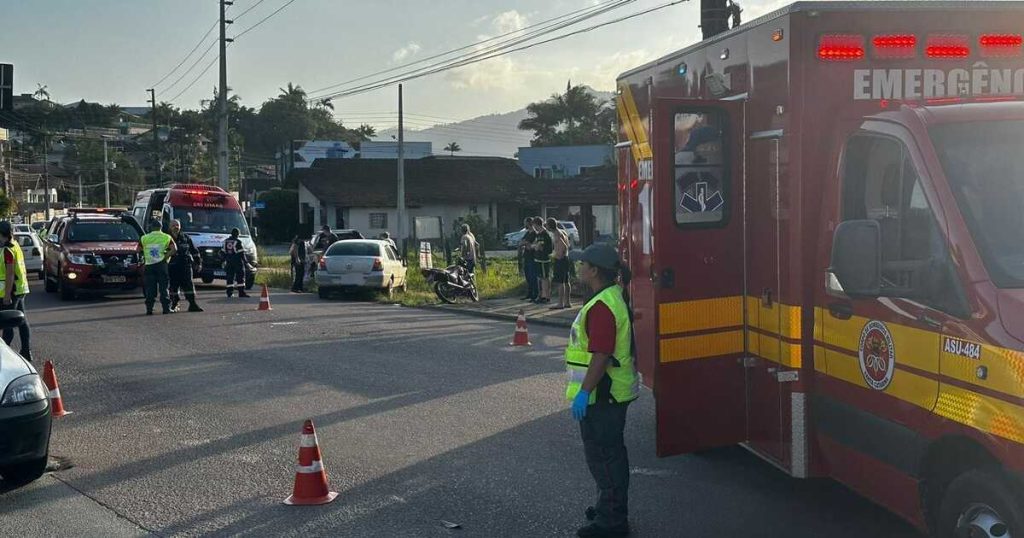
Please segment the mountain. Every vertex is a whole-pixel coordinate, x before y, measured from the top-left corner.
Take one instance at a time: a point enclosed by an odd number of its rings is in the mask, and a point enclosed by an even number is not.
[[[441,123],[430,126],[429,116],[411,116],[405,131],[405,140],[410,141],[432,142],[433,154],[447,154],[442,149],[454,140],[463,149],[455,155],[468,156],[491,156],[514,157],[519,147],[528,146],[533,136],[533,132],[518,130],[518,123],[529,116],[525,107],[516,111],[482,116],[454,123]],[[390,141],[399,134],[396,128],[379,131],[375,140]],[[600,101],[607,101],[614,98],[614,93],[589,90]]]

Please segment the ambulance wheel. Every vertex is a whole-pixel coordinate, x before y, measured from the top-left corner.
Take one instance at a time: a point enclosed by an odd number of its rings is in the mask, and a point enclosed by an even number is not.
[[[201,276],[201,282],[205,284],[209,284],[213,283],[214,279],[212,276]]]
[[[990,470],[973,470],[960,475],[949,485],[943,498],[937,521],[937,537],[942,538],[958,538],[968,536],[972,538],[1003,537],[1020,536],[1024,535],[1024,500],[1019,486],[1015,486],[1003,477],[1001,473]]]

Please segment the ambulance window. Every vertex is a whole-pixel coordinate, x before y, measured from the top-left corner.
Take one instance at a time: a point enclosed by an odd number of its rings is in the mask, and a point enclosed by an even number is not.
[[[920,300],[944,311],[949,301],[941,297],[956,284],[949,281],[954,276],[948,269],[949,255],[915,168],[905,146],[898,140],[884,136],[858,135],[849,140],[844,155],[843,178],[843,220],[877,220],[881,233],[881,250],[883,295]]]
[[[675,214],[677,223],[683,225],[693,224],[706,226],[725,222],[728,199],[724,141],[725,115],[717,111],[687,111],[676,113],[674,119],[673,143],[675,172]]]

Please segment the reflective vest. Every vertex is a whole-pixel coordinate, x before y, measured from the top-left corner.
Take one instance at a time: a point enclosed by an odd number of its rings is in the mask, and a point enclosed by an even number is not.
[[[23,252],[17,242],[12,241],[9,247],[4,247],[12,252],[15,259],[14,267],[15,279],[14,295],[25,295],[29,293],[29,288]],[[6,270],[6,264],[0,262],[0,298],[5,297],[7,277]]]
[[[639,378],[632,353],[631,324],[627,306],[623,298],[621,286],[614,285],[606,288],[597,294],[581,309],[572,325],[568,344],[565,353],[567,376],[566,398],[571,401],[580,390],[593,354],[588,351],[589,338],[586,332],[587,313],[596,303],[601,302],[607,306],[615,318],[616,336],[613,358],[618,361],[618,365],[610,364],[605,373],[611,379],[610,395],[617,402],[621,403],[630,401],[639,397]],[[597,389],[590,393],[589,404],[597,403]]]
[[[165,260],[167,251],[172,240],[171,236],[161,231],[155,231],[142,236],[140,240],[146,265],[151,265],[159,263]]]

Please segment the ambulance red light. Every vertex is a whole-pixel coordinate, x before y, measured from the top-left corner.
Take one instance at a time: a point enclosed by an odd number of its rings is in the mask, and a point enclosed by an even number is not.
[[[927,57],[941,59],[962,59],[970,56],[970,48],[967,36],[963,35],[934,35],[927,38],[925,51]]]
[[[1024,38],[1019,34],[984,34],[979,37],[979,48],[983,57],[1018,57],[1022,55],[1022,45],[1024,45]]]
[[[879,58],[888,59],[911,58],[915,56],[917,51],[917,39],[915,35],[907,34],[889,34],[875,36],[872,41],[875,57]]]
[[[818,54],[819,59],[826,61],[855,61],[864,59],[865,54],[864,37],[859,35],[822,35],[819,41]]]

